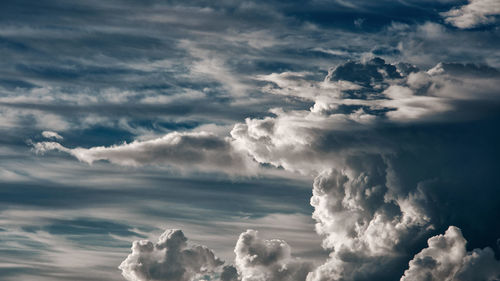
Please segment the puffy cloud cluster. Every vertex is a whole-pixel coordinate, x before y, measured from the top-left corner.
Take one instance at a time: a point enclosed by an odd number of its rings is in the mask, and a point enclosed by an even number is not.
[[[440,14],[445,18],[445,21],[459,28],[473,28],[482,25],[487,24],[494,23],[500,15],[500,2],[495,0],[469,0],[469,3],[460,7],[452,9],[449,11]]]
[[[413,258],[409,264],[409,269],[405,271],[401,281],[417,281],[421,280],[438,281],[464,281],[471,280],[492,281],[500,279],[500,261],[496,260],[493,252],[491,248],[475,249],[469,253],[466,249],[466,242],[460,229],[451,225],[444,235],[438,235],[433,237],[428,240],[428,248],[424,249]]]
[[[240,235],[234,251],[236,255],[235,262],[236,267],[224,264],[211,250],[203,246],[188,246],[187,239],[181,230],[174,229],[163,232],[156,244],[147,240],[133,241],[132,252],[118,267],[122,270],[122,274],[128,281],[192,281],[203,280],[236,281],[303,281],[312,269],[312,264],[292,257],[290,247],[285,241],[276,239],[270,240],[264,240],[259,237],[257,231],[248,230]]]
[[[424,72],[409,64],[392,65],[377,58],[362,62],[350,62],[332,69],[323,81],[305,80],[305,75],[279,74],[265,76],[270,84],[262,89],[272,94],[288,95],[313,101],[314,105],[308,110],[295,110],[285,111],[279,108],[271,111],[275,116],[261,119],[246,119],[244,123],[237,124],[231,132],[235,145],[246,150],[259,162],[307,174],[316,175],[311,203],[314,208],[313,218],[317,221],[316,231],[324,237],[323,247],[331,250],[330,259],[307,276],[309,281],[391,279],[409,256],[411,250],[434,229],[443,226],[454,211],[450,198],[442,195],[448,192],[455,192],[458,198],[468,193],[462,183],[455,183],[457,174],[465,178],[464,182],[473,183],[471,179],[461,175],[458,171],[475,169],[464,162],[445,168],[463,148],[478,150],[476,142],[491,145],[481,136],[467,133],[457,124],[488,117],[488,104],[495,106],[500,99],[496,85],[500,76],[496,69],[478,65],[441,63]],[[486,155],[467,156],[475,161],[490,161]],[[446,126],[437,135],[434,126]],[[448,209],[442,209],[443,204],[448,205]],[[308,87],[319,91],[307,91]],[[449,145],[454,137],[454,146]],[[454,124],[449,127],[442,124]]]
[[[68,153],[72,155],[81,161],[91,164],[96,161],[105,160],[115,164],[127,166],[136,166],[156,164],[165,164],[178,169],[194,168],[203,171],[223,171],[231,174],[238,173],[252,173],[256,164],[244,153],[235,149],[229,139],[225,139],[209,133],[204,132],[182,133],[174,132],[159,138],[143,141],[136,141],[108,147],[103,146],[88,148],[67,148],[56,142],[42,142],[34,144],[36,152],[42,153],[52,150],[56,150]]]
[[[264,240],[259,237],[257,231],[252,230],[248,230],[241,234],[236,244],[235,251],[236,256],[235,261],[236,266],[240,274],[242,281],[294,281],[305,280],[306,276],[313,269],[311,264],[292,257],[290,247],[285,241],[276,239],[270,240]]]
[[[352,164],[341,170],[334,170],[323,173],[315,179],[311,204],[315,209],[312,217],[317,221],[316,228],[317,232],[325,237],[323,244],[324,248],[332,249],[329,260],[310,275],[308,280],[353,280],[360,275],[373,275],[380,270],[378,266],[386,267],[397,257],[404,253],[406,247],[414,243],[417,238],[431,227],[430,218],[425,209],[420,205],[423,195],[417,191],[404,195],[400,194],[395,186],[387,179],[390,167],[381,159],[367,157],[362,163]]]
[[[181,230],[168,230],[161,235],[157,243],[146,240],[134,241],[132,248],[132,253],[123,261],[119,267],[122,271],[122,275],[129,281],[155,281],[157,280],[168,281],[166,280],[179,281],[205,280],[205,275],[212,275],[219,269],[223,262],[215,256],[211,250],[203,246],[187,246],[187,239]]]

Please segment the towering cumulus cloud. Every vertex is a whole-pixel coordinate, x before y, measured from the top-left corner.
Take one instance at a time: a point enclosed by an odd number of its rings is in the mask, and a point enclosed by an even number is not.
[[[256,77],[265,84],[261,90],[272,95],[288,96],[306,101],[313,106],[300,109],[273,108],[269,117],[248,119],[235,125],[231,132],[231,138],[221,139],[206,133],[172,133],[159,139],[110,147],[80,148],[70,149],[52,141],[34,145],[40,151],[55,149],[66,152],[88,163],[103,159],[114,163],[134,165],[164,163],[181,168],[185,165],[193,165],[198,169],[248,172],[255,162],[315,177],[311,201],[317,233],[323,238],[323,247],[330,252],[328,259],[316,268],[291,256],[290,246],[283,240],[261,240],[253,229],[242,233],[236,245],[235,268],[228,266],[216,277],[225,280],[262,281],[403,280],[493,280],[500,278],[493,250],[489,248],[467,252],[461,231],[455,225],[463,230],[472,248],[484,248],[483,243],[494,244],[500,232],[500,227],[497,223],[500,206],[495,198],[500,181],[497,176],[500,136],[498,130],[500,99],[498,88],[500,73],[495,69],[484,65],[449,63],[440,63],[426,71],[405,63],[391,64],[380,58],[374,58],[359,62],[350,61],[331,69],[322,81],[313,80],[314,75],[304,72],[275,73]],[[217,271],[221,263],[205,248],[186,248],[184,236],[179,232],[169,232],[155,245],[150,242],[135,242],[132,253],[121,266],[125,276],[131,280],[195,280],[200,274]],[[428,248],[421,250],[428,238],[446,230],[446,234],[429,239]],[[192,254],[194,265],[185,259]],[[172,279],[174,275],[185,279]]]
[[[490,212],[499,214],[495,200],[488,200],[499,183],[487,166],[494,166],[499,136],[493,130],[498,117],[494,110],[500,99],[495,85],[500,80],[498,71],[489,67],[470,64],[439,64],[424,72],[409,64],[389,64],[378,58],[363,62],[350,62],[332,69],[323,81],[306,81],[303,74],[275,74],[260,78],[270,83],[262,89],[272,94],[289,95],[315,102],[311,109],[286,111],[276,108],[272,112],[275,116],[262,119],[247,119],[245,123],[237,124],[231,132],[237,146],[246,150],[258,161],[301,173],[316,175],[311,203],[314,208],[313,218],[317,221],[316,231],[324,237],[323,246],[331,251],[330,258],[307,276],[308,281],[343,280],[398,280],[413,249],[417,248],[428,235],[451,224],[467,225],[469,230],[488,229],[495,217]],[[469,198],[478,198],[483,206],[474,212],[487,215],[479,221],[464,215],[465,209],[457,204]],[[475,242],[485,239],[494,243],[496,234],[484,235],[476,233]],[[495,225],[493,233],[500,233]],[[481,163],[481,168],[471,163]],[[481,186],[475,191],[472,186]]]

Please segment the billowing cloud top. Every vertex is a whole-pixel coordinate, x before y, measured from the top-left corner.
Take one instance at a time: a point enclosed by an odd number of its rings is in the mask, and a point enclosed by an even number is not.
[[[231,143],[237,150],[246,152],[257,162],[315,176],[311,201],[317,233],[323,237],[323,247],[331,251],[329,259],[323,264],[315,268],[291,257],[290,248],[283,240],[261,240],[255,231],[249,230],[241,234],[235,249],[235,264],[239,277],[244,281],[287,280],[304,280],[308,281],[394,279],[397,273],[402,270],[414,249],[432,233],[454,223],[470,225],[474,229],[488,227],[495,214],[483,221],[454,219],[461,207],[453,202],[464,200],[473,192],[468,186],[476,180],[468,175],[456,176],[463,170],[481,174],[486,185],[482,187],[481,196],[494,192],[491,175],[470,165],[476,161],[496,162],[488,153],[500,138],[495,133],[491,139],[476,138],[476,134],[491,129],[497,117],[494,112],[483,112],[484,106],[489,103],[495,106],[500,102],[496,86],[500,77],[497,69],[470,64],[439,64],[425,71],[408,64],[391,65],[378,57],[362,62],[349,62],[331,70],[323,81],[308,80],[305,73],[282,73],[258,77],[263,81],[270,82],[262,89],[273,94],[293,96],[315,102],[310,108],[286,111],[282,109],[272,109],[273,116],[257,119],[246,118],[245,123],[236,124],[231,132]],[[464,238],[458,228],[450,226],[445,235],[429,238],[429,248],[416,255],[401,280],[470,280],[471,276],[483,276],[481,280],[494,280],[499,277],[498,264],[491,249],[466,251]],[[473,151],[471,155],[465,155],[466,161],[450,163],[463,147]],[[474,122],[479,119],[485,127],[465,130],[458,124]],[[499,208],[492,201],[483,203],[486,210]],[[449,137],[453,137],[454,146],[449,146]],[[436,135],[436,127],[440,130],[440,135]]]
[[[187,246],[187,239],[181,230],[168,230],[160,236],[157,244],[146,240],[134,241],[132,248],[132,253],[123,261],[119,267],[122,271],[123,276],[130,281],[182,281],[203,280],[205,275],[212,274],[224,263],[216,257],[212,251],[205,247],[201,246]]]
[[[471,252],[467,252],[466,247],[466,241],[463,237],[460,229],[452,226],[442,235],[438,235],[433,237],[428,240],[428,248],[424,249],[413,258],[410,262],[410,266],[400,281],[433,280],[452,280],[456,281],[475,280],[496,280],[500,275],[500,261],[495,260],[494,253],[491,248],[479,249],[475,249]]]

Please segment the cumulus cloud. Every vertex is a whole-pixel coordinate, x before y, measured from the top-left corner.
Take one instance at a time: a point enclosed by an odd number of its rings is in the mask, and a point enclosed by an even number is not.
[[[330,251],[329,258],[317,268],[292,257],[290,247],[283,240],[262,240],[254,230],[242,233],[235,247],[235,268],[227,267],[217,276],[224,280],[262,281],[285,280],[293,281],[362,280],[387,280],[400,275],[415,249],[436,229],[451,225],[448,221],[463,209],[453,204],[471,196],[470,186],[487,181],[486,187],[477,192],[486,197],[493,182],[485,169],[476,169],[498,161],[487,148],[496,144],[500,137],[491,132],[496,110],[484,110],[485,106],[495,109],[500,100],[497,88],[500,76],[497,70],[491,67],[472,64],[441,63],[425,71],[406,63],[392,64],[377,57],[358,62],[351,61],[331,69],[324,79],[317,79],[310,72],[288,72],[257,76],[258,80],[268,83],[261,90],[271,94],[294,97],[312,102],[311,108],[287,109],[275,108],[265,118],[248,118],[232,127],[231,137],[223,138],[207,133],[171,133],[160,138],[107,147],[67,148],[56,142],[35,143],[36,151],[60,150],[88,163],[104,160],[121,165],[165,164],[180,169],[191,167],[206,171],[224,171],[230,173],[250,173],[258,163],[282,168],[288,171],[301,173],[315,178],[311,203],[317,232],[323,239],[322,247]],[[461,126],[465,122],[474,122],[488,120],[481,126]],[[490,255],[490,250],[475,251],[481,258]],[[486,202],[480,202],[488,208],[497,208]],[[145,249],[151,244],[138,244]],[[491,138],[477,136],[488,133]]]
[[[497,102],[499,98],[496,87],[500,79],[495,69],[473,65],[441,64],[427,71],[421,71],[408,64],[391,65],[380,59],[375,58],[366,62],[350,62],[333,69],[323,81],[308,80],[307,84],[302,76],[297,83],[297,75],[270,75],[265,78],[274,85],[271,89],[267,85],[263,90],[309,99],[315,103],[309,110],[302,109],[286,111],[278,107],[270,111],[275,116],[258,119],[246,118],[245,123],[236,124],[231,132],[235,145],[247,151],[258,161],[305,173],[320,172],[329,167],[342,166],[343,155],[359,152],[368,152],[385,153],[394,147],[393,140],[377,133],[380,129],[389,125],[404,123],[435,122],[446,120],[475,118],[488,112],[471,108],[467,103],[472,102],[488,104]],[[326,90],[325,83],[350,85],[348,87]],[[304,88],[323,89],[309,94]],[[478,73],[487,74],[478,78]]]
[[[48,131],[43,131],[42,134],[43,137],[48,139],[52,139],[61,140],[64,138],[57,133],[58,132]]]
[[[256,230],[248,230],[240,235],[235,248],[235,265],[226,265],[207,247],[196,245],[188,245],[187,240],[182,231],[177,229],[172,229],[164,232],[156,243],[146,240],[134,241],[131,254],[118,266],[122,270],[122,274],[128,281],[189,281],[206,280],[229,281],[303,281],[312,269],[312,264],[293,257],[291,253],[291,248],[285,241],[276,239],[270,240],[265,240],[259,237]]]
[[[119,267],[122,271],[122,275],[129,281],[183,281],[206,280],[206,276],[218,276],[220,272],[223,262],[209,249],[203,246],[189,246],[186,238],[181,230],[173,229],[164,232],[159,238],[157,244],[147,240],[134,241],[132,248],[132,253],[121,263]],[[227,272],[223,281],[232,280],[227,278]],[[225,272],[229,271],[226,267]]]
[[[332,250],[329,260],[323,265],[318,268],[309,276],[308,280],[352,280],[359,276],[376,274],[380,266],[387,267],[405,252],[405,248],[415,242],[417,237],[421,236],[432,227],[430,218],[422,203],[425,199],[424,195],[418,190],[403,195],[394,184],[387,179],[392,172],[390,166],[381,157],[367,156],[362,160],[349,159],[350,163],[341,170],[333,170],[322,173],[315,179],[311,204],[314,208],[313,218],[317,221],[316,227],[317,233],[324,236],[323,247]]]
[[[218,137],[212,134],[204,132],[200,132],[182,133],[174,132],[159,138],[143,141],[137,141],[106,147],[102,146],[89,148],[67,148],[56,142],[42,142],[34,144],[35,151],[42,153],[52,150],[56,150],[68,153],[72,155],[81,161],[90,164],[96,161],[105,160],[115,164],[127,166],[136,166],[156,164],[165,164],[181,170],[192,168],[204,171],[215,171],[219,170],[229,173],[250,173],[255,167],[254,163],[245,153],[238,150],[233,146],[231,140]]]
[[[469,3],[460,7],[454,8],[448,11],[440,14],[445,18],[445,21],[459,28],[465,28],[463,29],[472,28],[486,24],[494,23],[497,19],[500,14],[500,2],[493,0],[469,0]]]
[[[304,280],[309,272],[312,268],[311,264],[292,257],[290,247],[285,241],[277,239],[269,240],[264,240],[258,236],[258,232],[254,230],[248,230],[241,234],[238,240],[234,251],[236,255],[235,264],[241,277],[241,281],[299,281]]]
[[[453,134],[455,145],[460,145],[460,133],[440,131],[437,136],[432,124],[444,124],[466,122],[487,116],[487,112],[470,107],[471,103],[496,104],[499,99],[497,87],[499,77],[496,70],[485,66],[442,63],[426,71],[407,64],[392,65],[376,58],[363,62],[350,62],[331,70],[324,81],[306,80],[304,75],[271,75],[265,77],[273,85],[263,89],[275,94],[287,94],[311,100],[315,104],[308,110],[294,110],[272,109],[273,116],[260,119],[246,119],[244,123],[236,124],[231,133],[235,144],[253,156],[256,161],[311,175],[316,175],[311,203],[314,208],[313,218],[317,221],[316,231],[324,237],[323,247],[331,251],[330,258],[307,276],[308,281],[389,279],[409,256],[409,250],[417,246],[434,228],[443,226],[443,217],[454,210],[444,210],[438,215],[437,209],[449,198],[439,197],[439,193],[455,192],[461,185],[449,183],[455,180],[444,175],[436,159],[446,164],[459,149],[449,146],[446,134]],[[311,93],[303,91],[310,84],[310,88],[325,89],[319,85],[344,81],[356,87]],[[440,159],[429,146],[439,146]],[[469,141],[467,147],[472,150],[474,145]]]
[[[433,237],[428,240],[428,247],[424,249],[413,258],[409,264],[409,269],[405,271],[401,281],[417,281],[421,280],[438,281],[444,280],[457,281],[475,280],[488,281],[500,280],[500,261],[496,260],[493,252],[491,248],[478,249],[468,252],[466,249],[466,242],[460,229],[451,225],[444,235],[438,235]]]

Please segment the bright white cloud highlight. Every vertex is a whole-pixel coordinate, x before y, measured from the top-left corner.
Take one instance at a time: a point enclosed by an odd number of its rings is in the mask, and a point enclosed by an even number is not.
[[[450,10],[441,14],[445,19],[445,21],[459,28],[467,29],[468,28],[473,28],[481,25],[493,23],[497,20],[497,18],[500,14],[500,1],[496,0],[469,0],[469,3],[463,6],[456,8]]]
[[[42,134],[43,137],[48,139],[52,139],[61,140],[64,138],[57,133],[58,132],[48,131],[43,131]]]
[[[471,280],[492,281],[500,279],[500,261],[495,259],[493,250],[491,248],[475,249],[469,253],[466,249],[466,241],[458,227],[450,226],[444,235],[438,235],[433,237],[428,240],[428,247],[424,249],[413,258],[409,264],[409,269],[405,271],[401,281],[418,281],[422,280],[435,281],[467,281]]]
[[[312,268],[311,264],[292,257],[290,247],[285,241],[277,239],[268,240],[264,240],[259,237],[257,231],[252,230],[248,230],[241,234],[234,250],[236,255],[235,263],[242,281],[303,281]]]
[[[206,280],[204,275],[213,275],[224,264],[221,260],[217,258],[211,250],[203,246],[189,246],[186,238],[181,230],[172,229],[174,230],[168,230],[160,236],[157,244],[147,240],[134,241],[132,248],[132,253],[121,263],[119,267],[122,271],[122,275],[129,281],[183,281]]]

